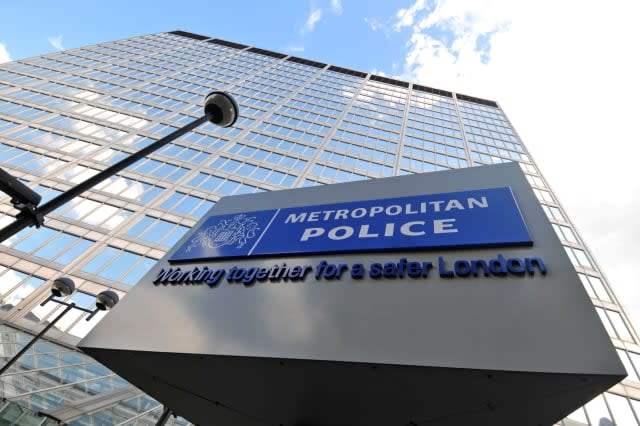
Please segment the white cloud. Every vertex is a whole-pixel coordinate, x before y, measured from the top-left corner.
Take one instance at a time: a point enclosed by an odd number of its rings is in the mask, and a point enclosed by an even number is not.
[[[396,13],[397,21],[395,26],[396,30],[398,30],[405,26],[409,26],[413,25],[415,15],[426,7],[424,0],[417,0],[412,6],[406,9],[401,9]]]
[[[384,24],[379,21],[378,19],[374,18],[365,17],[364,20],[370,27],[373,31],[377,31],[383,28]]]
[[[316,9],[312,10],[308,17],[302,30],[303,33],[311,32],[314,30],[316,23],[320,21],[322,18],[322,11],[321,7]]]
[[[640,99],[640,86],[637,82],[640,66],[632,52],[636,51],[635,40],[640,39],[640,28],[634,22],[640,11],[640,4],[614,0],[605,7],[591,2],[541,0],[537,2],[524,2],[477,0],[442,0],[429,7],[419,0],[412,6],[397,13],[395,29],[410,27],[409,48],[401,77],[430,86],[499,101],[512,122],[610,280],[623,305],[636,314],[640,314],[640,298],[635,269],[640,248],[640,181],[637,176],[637,160],[640,156],[640,144],[634,124],[637,120],[636,99]],[[634,321],[640,328],[640,315]]]
[[[292,52],[303,52],[305,49],[305,47],[300,45],[287,45],[289,46],[285,47],[286,50]]]
[[[384,33],[385,37],[389,38],[391,33],[395,32],[394,27],[392,20],[380,20],[376,18],[370,17],[364,17],[364,21],[368,24],[372,31],[381,31]]]
[[[343,11],[343,8],[341,0],[331,0],[331,8],[333,12],[339,15],[341,15]]]
[[[64,46],[62,44],[63,35],[59,35],[55,37],[50,37],[49,36],[48,41],[51,45],[53,47],[57,50],[64,50]]]
[[[12,60],[7,49],[6,50],[6,45],[0,43],[0,63],[7,62],[8,62]]]

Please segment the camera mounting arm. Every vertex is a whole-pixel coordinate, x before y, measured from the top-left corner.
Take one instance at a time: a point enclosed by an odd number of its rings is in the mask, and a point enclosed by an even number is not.
[[[11,197],[10,201],[14,208],[20,211],[17,217],[26,216],[30,218],[36,227],[40,227],[44,221],[44,216],[37,211],[37,207],[41,200],[41,196],[37,193],[28,187],[19,180],[4,170],[0,168],[0,190]]]

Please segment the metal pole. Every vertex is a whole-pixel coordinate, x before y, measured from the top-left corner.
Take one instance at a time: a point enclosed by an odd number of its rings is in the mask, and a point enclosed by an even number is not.
[[[4,241],[25,228],[34,225],[40,225],[44,217],[48,214],[82,193],[148,155],[172,141],[206,122],[211,118],[210,114],[206,114],[201,117],[144,148],[134,153],[81,183],[73,187],[39,207],[29,214],[19,214],[15,221],[0,230],[0,242]]]
[[[0,370],[0,376],[4,374],[21,356],[29,350],[34,343],[38,340],[49,330],[56,324],[58,320],[62,318],[67,312],[75,307],[75,303],[70,303],[64,310],[39,333],[29,342],[12,358]]]
[[[156,426],[164,426],[171,415],[173,414],[171,410],[166,406],[164,406],[163,411],[161,415],[156,424]]]

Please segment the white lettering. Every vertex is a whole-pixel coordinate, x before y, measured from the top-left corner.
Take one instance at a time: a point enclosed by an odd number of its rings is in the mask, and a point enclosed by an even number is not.
[[[364,208],[355,208],[351,213],[352,218],[360,218],[366,215],[367,214],[367,210]]]
[[[384,210],[385,209],[381,206],[373,206],[371,209],[369,216],[372,217],[379,213],[383,212]]]
[[[285,223],[291,223],[304,222],[306,218],[306,213],[301,213],[297,215],[295,214],[289,214],[285,221]]]
[[[408,203],[410,204],[406,204],[406,207],[405,214],[416,214],[419,212],[416,210],[412,210],[412,204]]]
[[[435,212],[439,212],[440,211],[440,207],[443,202],[444,204],[444,201],[432,201],[427,204],[433,205],[432,206]]]
[[[434,234],[447,233],[454,233],[458,232],[458,229],[454,228],[454,223],[457,219],[442,219],[438,220],[434,220]]]
[[[326,221],[329,220],[331,213],[335,212],[335,210],[330,210],[326,211],[323,211],[324,214],[323,219],[324,220]]]
[[[347,219],[348,217],[349,210],[347,209],[342,209],[336,211],[335,219]]]
[[[300,237],[300,241],[307,241],[311,238],[317,237],[321,235],[325,232],[323,228],[308,228],[306,229],[305,229],[301,238]]]
[[[472,197],[468,197],[462,201],[455,199],[432,201],[424,201],[412,203],[400,204],[394,204],[386,206],[376,205],[369,207],[361,207],[353,209],[324,210],[318,211],[288,214],[284,222],[290,224],[309,222],[327,221],[357,219],[382,215],[389,216],[399,216],[406,215],[427,214],[431,211],[436,213],[439,212],[447,212],[453,210],[464,210],[467,208],[488,208],[488,201],[486,196],[476,198]],[[392,230],[393,226],[390,228],[385,228],[385,237]]]
[[[414,225],[420,225],[424,226],[426,222],[422,221],[411,221],[413,222],[408,222],[402,225],[400,229],[400,231],[403,235],[410,236],[420,236],[425,235],[425,231],[415,231],[411,229]]]
[[[454,208],[458,209],[459,210],[464,210],[464,208],[463,206],[458,200],[452,199],[447,204],[445,211],[449,211]]]
[[[362,225],[359,232],[358,238],[366,238],[379,237],[379,233],[369,233],[369,226],[367,223],[366,225]]]
[[[341,226],[334,228],[329,231],[328,236],[330,239],[335,240],[342,240],[348,238],[352,236],[354,232],[353,228],[349,226]],[[337,234],[342,231],[342,235]]]
[[[390,237],[394,235],[394,231],[395,225],[394,223],[388,223],[385,225],[385,229],[384,236],[386,237]]]
[[[474,198],[468,198],[467,201],[469,210],[470,209],[474,207],[474,205],[481,208],[487,208],[488,206],[488,202],[485,196],[483,196],[480,201]]]
[[[388,216],[394,216],[399,214],[403,211],[402,210],[401,206],[397,205],[390,205],[392,206],[388,206],[385,211]]]

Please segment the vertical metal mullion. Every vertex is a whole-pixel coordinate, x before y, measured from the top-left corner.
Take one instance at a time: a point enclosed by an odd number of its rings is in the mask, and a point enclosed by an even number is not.
[[[413,91],[413,84],[411,83],[407,89],[405,105],[399,136],[398,146],[393,166],[393,175],[397,177],[400,173],[401,160],[404,150],[404,144],[406,132],[408,124],[408,120],[411,103],[411,98]]]
[[[326,148],[329,142],[334,136],[336,131],[350,110],[362,89],[368,80],[369,80],[370,74],[363,78],[360,84],[354,93],[354,95],[346,105],[336,119],[333,125],[324,137],[323,141],[317,148],[316,152],[312,158],[301,172],[299,177],[294,183],[293,187],[300,187],[311,171],[313,166],[316,165],[322,153]],[[315,81],[310,79],[305,86]]]
[[[473,159],[471,153],[471,149],[470,149],[466,135],[466,131],[463,118],[461,115],[458,103],[457,95],[453,94],[453,101],[455,108],[461,131],[465,152],[467,159],[468,163],[468,167],[473,167]]]

